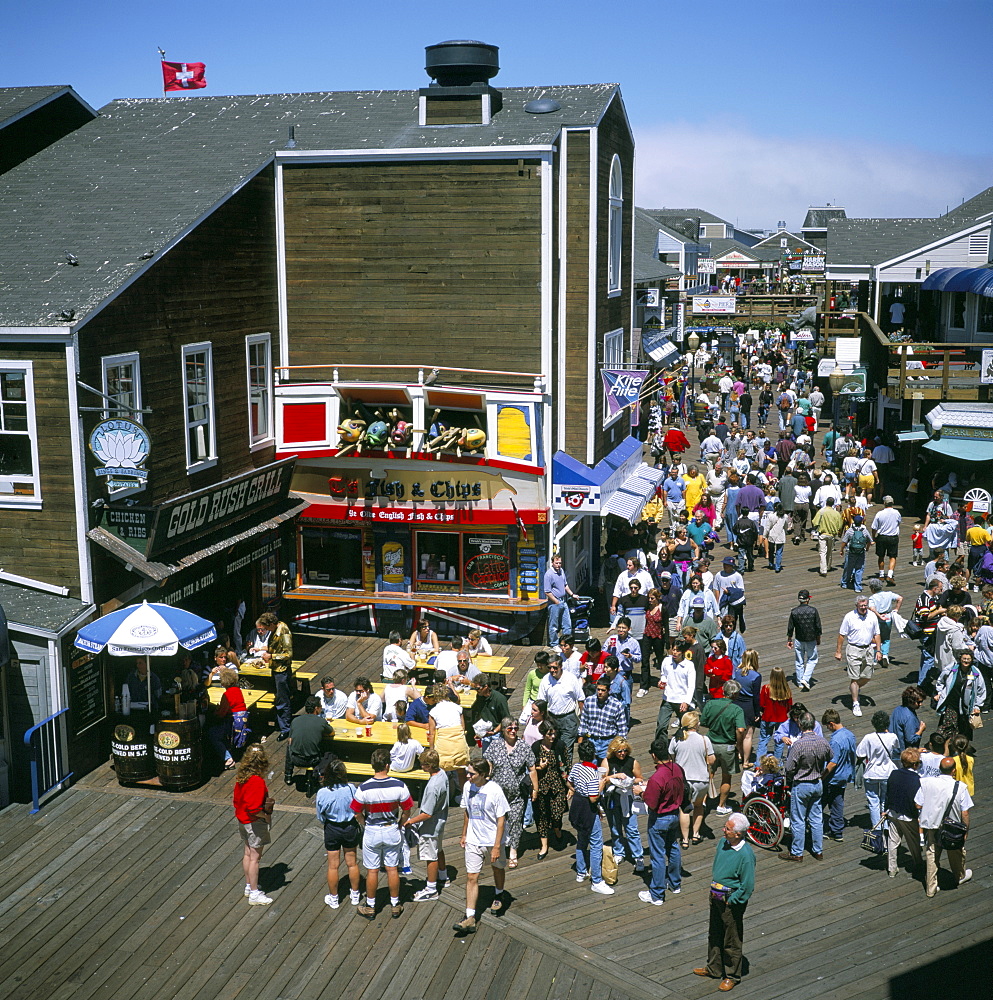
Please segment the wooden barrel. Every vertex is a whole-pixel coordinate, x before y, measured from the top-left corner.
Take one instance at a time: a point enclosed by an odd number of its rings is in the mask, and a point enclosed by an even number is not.
[[[153,747],[156,770],[162,787],[170,790],[179,791],[196,787],[201,783],[202,749],[199,721],[195,719],[183,719],[163,720],[157,723]]]
[[[156,774],[156,765],[151,753],[149,730],[151,717],[143,715],[119,716],[112,731],[111,746],[116,774],[121,785],[127,785],[137,782],[154,778]]]

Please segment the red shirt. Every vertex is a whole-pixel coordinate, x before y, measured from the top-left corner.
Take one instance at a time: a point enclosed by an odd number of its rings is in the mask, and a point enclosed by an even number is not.
[[[263,809],[268,792],[264,779],[260,776],[252,775],[243,783],[234,783],[233,803],[237,820],[241,823],[247,824],[259,819],[264,819]]]
[[[226,718],[234,712],[246,711],[247,709],[241,690],[237,685],[225,689],[225,690],[216,709],[215,715],[220,719]]]
[[[595,664],[590,660],[589,653],[584,652],[579,660],[581,664],[589,668],[589,678],[594,685],[603,674],[604,670],[603,664],[609,654],[605,652],[601,652],[598,659]]]
[[[786,721],[793,703],[791,697],[784,701],[773,700],[768,685],[763,685],[760,690],[760,709],[763,722],[780,724]]]
[[[674,454],[686,451],[691,446],[684,433],[679,428],[670,428],[664,436],[663,441],[667,449]]]
[[[657,765],[655,772],[648,781],[643,796],[644,800],[650,811],[660,816],[678,812],[684,798],[684,773],[681,767],[672,760]]]
[[[728,656],[714,658],[709,656],[705,664],[704,669],[707,680],[710,697],[716,699],[723,698],[723,685],[733,677],[733,663]]]

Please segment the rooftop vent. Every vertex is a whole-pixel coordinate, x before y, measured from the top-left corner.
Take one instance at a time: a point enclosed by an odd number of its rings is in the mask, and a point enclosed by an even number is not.
[[[524,107],[525,112],[533,114],[545,114],[561,110],[561,104],[557,101],[551,98],[544,97],[528,101]]]
[[[428,75],[442,87],[464,87],[486,83],[499,72],[498,47],[474,40],[450,40],[425,47],[426,68]]]
[[[419,125],[425,126],[489,125],[502,106],[502,95],[490,86],[488,81],[499,72],[498,47],[477,41],[467,40],[452,40],[425,47],[425,69],[435,82],[419,91]]]

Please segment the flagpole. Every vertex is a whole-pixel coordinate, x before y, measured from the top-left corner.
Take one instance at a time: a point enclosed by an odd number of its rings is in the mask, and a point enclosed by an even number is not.
[[[161,63],[165,61],[165,51],[158,47],[158,51],[160,55],[160,75],[162,72],[162,68]],[[165,99],[167,95],[165,88],[165,79],[163,73],[163,98]]]

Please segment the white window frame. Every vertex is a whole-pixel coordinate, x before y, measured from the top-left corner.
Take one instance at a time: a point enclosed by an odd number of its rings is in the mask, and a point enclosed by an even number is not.
[[[212,345],[209,341],[182,346],[181,383],[183,391],[183,421],[187,468],[187,473],[192,474],[217,465],[216,442],[216,414],[214,394],[214,382],[212,358]],[[202,421],[190,419],[190,407],[187,397],[187,361],[191,355],[205,353],[205,363],[207,387],[207,419]],[[190,435],[191,429],[198,426],[206,427],[206,438],[205,443],[208,454],[204,459],[195,459],[190,452]]]
[[[604,334],[603,340],[603,369],[616,368],[624,364],[625,344],[624,328],[619,328]],[[626,411],[622,410],[612,415],[610,413],[606,395],[604,391],[603,408],[603,427],[607,427],[621,417]]]
[[[0,482],[6,490],[8,484],[30,482],[33,489],[32,496],[18,496],[12,493],[0,492],[0,508],[7,507],[35,509],[42,509],[41,482],[39,460],[38,438],[33,377],[33,362],[24,360],[0,360],[0,372],[18,372],[24,374],[28,430],[24,432],[2,430],[3,424],[2,412],[0,415],[0,433],[16,435],[27,434],[31,443],[31,453],[32,471],[31,475],[0,476]],[[0,399],[0,412],[5,404]]]
[[[270,333],[246,336],[246,381],[248,408],[248,430],[250,447],[253,451],[267,446],[275,442],[273,370],[272,357],[272,339]],[[253,388],[252,373],[253,369],[252,348],[261,345],[265,345],[266,358],[263,367],[265,382],[265,401],[264,406],[267,429],[265,433],[258,435],[253,434]]]
[[[129,364],[133,366],[134,401],[134,409],[126,409],[119,407],[107,407],[104,411],[104,419],[118,417],[132,419],[141,424],[142,395],[140,361],[139,352],[132,352],[102,357],[102,390],[105,396],[114,398],[110,390],[109,369]]]
[[[608,234],[608,295],[620,295],[622,287],[623,209],[623,178],[620,157],[615,153],[611,164],[609,185]]]

